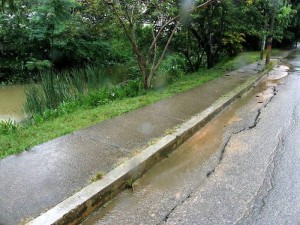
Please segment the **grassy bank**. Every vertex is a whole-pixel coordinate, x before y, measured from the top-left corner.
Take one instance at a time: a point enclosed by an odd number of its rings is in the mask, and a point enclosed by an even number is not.
[[[158,90],[152,90],[146,93],[142,93],[138,96],[134,97],[125,97],[118,99],[96,106],[79,105],[73,102],[65,103],[61,104],[55,111],[48,110],[42,114],[44,115],[35,117],[35,119],[21,125],[17,125],[12,122],[2,122],[0,125],[0,159],[9,155],[21,152],[39,144],[81,128],[109,119],[113,117],[152,103],[192,88],[219,77],[229,70],[236,69],[257,60],[258,52],[250,52],[244,53],[233,59],[219,64],[215,68],[208,70],[202,69],[196,73],[185,75],[175,82]]]

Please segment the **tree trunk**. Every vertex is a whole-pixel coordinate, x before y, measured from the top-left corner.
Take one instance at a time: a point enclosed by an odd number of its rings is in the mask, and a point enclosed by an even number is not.
[[[267,44],[267,49],[266,60],[265,64],[269,64],[270,63],[271,51],[272,47],[272,43],[273,37],[272,37],[274,29],[275,17],[276,11],[275,6],[274,4],[276,3],[273,3],[273,7],[272,14],[270,29],[270,34],[271,34],[268,39]]]
[[[211,50],[211,46],[210,45],[206,45],[208,46],[205,48],[205,51],[207,59],[207,68],[210,69],[214,67],[214,56]]]
[[[148,78],[146,77],[144,77],[144,83],[143,87],[144,85],[144,90],[147,90],[149,88],[148,85]]]
[[[260,57],[260,60],[263,60],[264,56],[264,52],[266,39],[266,36],[264,35],[261,41]]]
[[[270,40],[268,45],[267,46],[266,56],[266,60],[265,64],[269,64],[270,63],[270,59],[272,44],[272,38],[269,38],[269,40]]]

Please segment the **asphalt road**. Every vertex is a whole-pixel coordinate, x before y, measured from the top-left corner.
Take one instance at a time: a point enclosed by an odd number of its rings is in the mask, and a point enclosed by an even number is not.
[[[288,59],[286,64],[292,72],[286,73],[287,67],[282,65],[268,75],[266,79],[251,92],[232,105],[201,130],[167,158],[158,164],[140,179],[134,183],[133,188],[122,193],[88,218],[83,224],[265,224],[300,224],[300,128],[299,124],[300,116],[300,53],[296,52],[295,56]]]
[[[191,197],[171,213],[166,224],[260,224],[264,225],[271,224],[300,224],[300,128],[299,124],[300,114],[300,70],[290,73],[283,84],[275,88],[276,95],[270,98],[269,102],[259,111],[256,122],[253,126],[232,135],[225,150],[224,158],[204,185],[196,190]],[[288,62],[296,66],[300,61],[299,57]]]

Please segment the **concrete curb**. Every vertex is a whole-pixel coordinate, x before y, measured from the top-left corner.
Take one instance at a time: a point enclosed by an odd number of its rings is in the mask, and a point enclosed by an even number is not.
[[[266,73],[261,73],[249,79],[243,84],[239,86],[234,90],[219,98],[213,105],[184,123],[171,134],[167,135],[159,140],[158,142],[150,146],[137,155],[133,157],[110,172],[106,174],[103,178],[89,185],[41,215],[35,219],[28,223],[28,225],[67,224],[78,224],[97,208],[101,206],[123,190],[133,181],[139,178],[156,163],[165,157],[183,143],[230,104],[258,83],[259,81]]]

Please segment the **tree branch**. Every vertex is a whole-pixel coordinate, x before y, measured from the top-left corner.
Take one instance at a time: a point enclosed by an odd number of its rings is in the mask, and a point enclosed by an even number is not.
[[[177,26],[176,24],[167,42],[167,44],[166,44],[162,54],[159,60],[155,66],[154,71],[156,71],[156,70],[162,61],[164,57],[168,47],[171,41],[173,36],[174,36],[176,29],[177,31]]]
[[[147,59],[150,58],[151,53],[154,46],[164,29],[170,24],[175,21],[179,19],[180,18],[180,14],[168,20],[159,30],[156,36],[153,40],[149,48],[147,56]],[[209,0],[195,7],[191,8],[186,12],[189,13],[201,8],[205,7],[209,5],[216,0]]]

